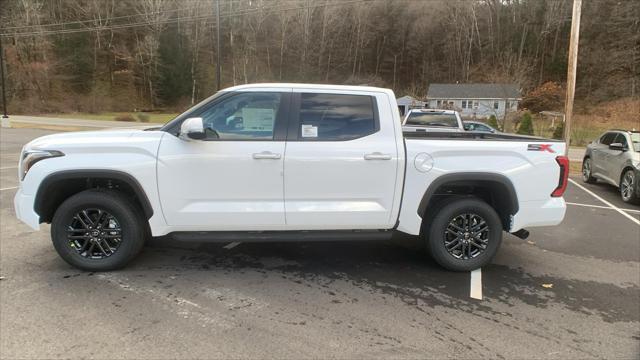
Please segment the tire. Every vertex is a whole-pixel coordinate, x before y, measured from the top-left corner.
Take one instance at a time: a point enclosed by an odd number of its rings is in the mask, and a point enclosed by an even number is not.
[[[583,182],[592,184],[597,182],[596,178],[592,176],[592,160],[588,157],[583,160],[582,165],[582,178]]]
[[[640,179],[637,178],[635,173],[633,169],[628,169],[622,174],[619,188],[622,200],[626,203],[631,204],[640,204],[640,194],[637,193],[637,183]]]
[[[434,260],[444,268],[454,271],[469,271],[477,269],[491,262],[498,250],[502,240],[502,223],[499,216],[493,208],[485,202],[477,198],[470,197],[458,198],[450,200],[445,200],[436,211],[434,211],[425,231],[427,246]],[[479,234],[478,238],[473,239],[473,231],[468,231],[466,236],[460,231],[455,235],[448,231],[452,228],[451,223],[465,230],[464,221],[469,225],[470,230],[482,228],[475,224],[482,224],[483,220],[487,226],[487,230]],[[448,250],[445,244],[447,241],[452,250]],[[454,237],[458,239],[457,243],[450,239]],[[465,246],[464,241],[468,241]]]
[[[51,235],[54,247],[63,260],[73,266],[86,271],[109,271],[121,268],[131,261],[140,251],[144,244],[147,231],[146,220],[141,216],[142,212],[135,203],[119,192],[107,190],[86,190],[70,197],[59,206],[54,215],[51,225]]]

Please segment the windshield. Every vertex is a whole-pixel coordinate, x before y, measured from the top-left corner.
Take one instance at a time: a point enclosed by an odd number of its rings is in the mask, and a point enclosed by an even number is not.
[[[433,113],[413,112],[409,114],[405,125],[427,126],[440,127],[452,127],[457,128],[458,126],[457,118],[455,114],[437,113]]]
[[[640,133],[631,133],[630,137],[632,142],[633,148],[636,152],[640,152]]]

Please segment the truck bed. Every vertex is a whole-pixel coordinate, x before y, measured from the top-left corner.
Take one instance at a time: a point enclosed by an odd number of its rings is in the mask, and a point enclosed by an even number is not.
[[[483,140],[502,141],[545,142],[562,143],[564,140],[551,139],[533,136],[515,134],[499,133],[475,132],[469,131],[461,132],[439,131],[415,132],[407,131],[403,131],[403,134],[406,139],[421,139],[421,138],[433,140]]]

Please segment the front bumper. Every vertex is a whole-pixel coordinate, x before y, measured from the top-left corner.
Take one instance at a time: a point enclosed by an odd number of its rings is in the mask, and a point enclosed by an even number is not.
[[[562,197],[558,197],[540,201],[528,201],[520,203],[520,208],[517,214],[513,216],[511,228],[509,232],[514,232],[524,228],[544,226],[552,226],[560,224],[563,220],[566,212],[566,203]]]
[[[39,226],[40,220],[39,215],[35,212],[34,207],[35,195],[27,195],[23,193],[22,188],[19,188],[14,198],[14,207],[17,218],[26,224],[30,227],[35,230],[39,230]]]

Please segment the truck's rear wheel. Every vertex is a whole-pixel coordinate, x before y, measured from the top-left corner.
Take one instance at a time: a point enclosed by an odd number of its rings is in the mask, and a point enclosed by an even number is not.
[[[430,220],[426,233],[427,237],[427,245],[434,260],[447,269],[455,271],[470,271],[481,267],[489,263],[496,254],[502,239],[502,224],[499,216],[493,208],[485,202],[476,198],[452,198],[452,200],[442,203],[440,208],[435,212]]]
[[[113,270],[123,267],[138,254],[144,244],[145,234],[144,220],[135,204],[123,195],[114,191],[88,190],[79,193],[64,201],[56,211],[51,224],[51,235],[54,246],[59,255],[68,263],[80,269],[91,271],[106,271]]]

